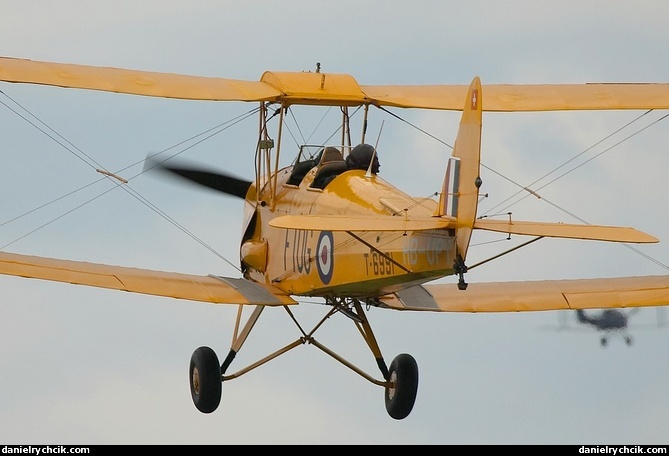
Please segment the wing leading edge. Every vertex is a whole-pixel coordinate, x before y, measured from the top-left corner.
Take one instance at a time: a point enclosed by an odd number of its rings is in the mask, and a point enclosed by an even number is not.
[[[459,290],[456,284],[429,284],[413,287],[382,298],[381,302],[392,309],[401,310],[448,312],[509,312],[628,307],[663,306],[669,305],[669,275],[593,279],[557,280],[513,282],[470,283],[466,290]]]
[[[240,278],[233,278],[214,276],[201,276],[75,261],[57,259],[0,252],[0,274],[47,280],[159,296],[220,304],[283,305],[298,304],[292,298],[274,287]]]

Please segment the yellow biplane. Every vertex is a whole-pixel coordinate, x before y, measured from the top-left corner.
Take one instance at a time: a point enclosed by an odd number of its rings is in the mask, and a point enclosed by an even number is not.
[[[385,391],[386,412],[394,419],[404,419],[413,409],[418,387],[418,369],[414,357],[401,353],[387,366],[367,316],[371,308],[436,312],[505,312],[658,306],[669,303],[669,275],[590,279],[468,284],[464,277],[468,270],[467,253],[473,229],[532,237],[527,243],[546,237],[630,243],[655,243],[659,239],[629,227],[485,219],[476,216],[480,190],[480,155],[482,112],[643,109],[669,109],[669,83],[625,84],[482,85],[477,76],[470,85],[360,85],[351,75],[320,72],[265,72],[258,82],[45,62],[0,57],[0,81],[35,84],[168,98],[259,103],[259,122],[253,181],[174,163],[156,156],[147,158],[145,168],[165,171],[244,200],[244,221],[239,253],[240,277],[201,276],[0,252],[0,273],[195,301],[239,305],[231,346],[222,363],[211,347],[197,347],[190,360],[190,390],[196,408],[205,414],[215,411],[220,403],[223,383],[236,378],[301,345],[311,344]],[[378,176],[377,146],[365,135],[370,108],[409,108],[463,112],[452,154],[448,160],[441,191],[432,198],[414,198]],[[266,307],[282,307],[297,326],[299,338],[234,373],[227,372]],[[341,109],[340,137],[330,144],[309,144],[284,152],[284,122],[292,107],[302,105]],[[316,331],[336,313],[353,321],[377,363],[381,377],[370,375],[314,338]],[[325,315],[309,332],[303,329],[290,308],[306,297],[321,298],[326,305]],[[362,110],[360,134],[352,141],[351,109]],[[457,276],[457,283],[429,283],[448,276]],[[282,160],[288,152],[292,161]]]

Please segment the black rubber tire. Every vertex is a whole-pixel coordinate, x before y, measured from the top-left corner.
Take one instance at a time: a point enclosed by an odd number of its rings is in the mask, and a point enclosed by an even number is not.
[[[411,411],[414,405],[417,394],[418,384],[418,368],[417,363],[411,355],[407,354],[399,354],[392,362],[389,368],[389,380],[394,383],[394,388],[388,387],[385,388],[385,403],[388,414],[393,418],[397,420],[404,419]]]
[[[193,402],[197,409],[203,413],[210,413],[216,410],[220,402],[222,391],[222,379],[221,368],[216,354],[210,347],[202,346],[195,350],[190,361],[189,377],[190,389]]]

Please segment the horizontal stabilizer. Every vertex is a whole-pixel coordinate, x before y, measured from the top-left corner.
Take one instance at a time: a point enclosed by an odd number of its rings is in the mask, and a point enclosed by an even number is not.
[[[633,243],[655,243],[660,241],[656,238],[630,227],[604,226],[598,225],[585,225],[558,223],[518,221],[484,220],[475,220],[474,229],[478,229],[513,234],[535,236],[603,241]]]
[[[307,215],[288,215],[275,218],[269,222],[270,226],[277,228],[300,230],[331,231],[416,231],[438,229],[455,228],[455,219],[446,217],[415,217],[407,218],[403,216],[381,216],[375,217],[363,216]]]

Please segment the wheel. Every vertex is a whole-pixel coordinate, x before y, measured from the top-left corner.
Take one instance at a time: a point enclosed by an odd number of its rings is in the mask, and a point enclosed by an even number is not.
[[[415,402],[418,386],[418,367],[414,358],[408,354],[399,354],[392,362],[389,368],[389,381],[393,383],[394,387],[386,387],[385,392],[385,403],[388,414],[393,418],[397,420],[404,419],[411,411]]]
[[[197,409],[203,413],[211,413],[218,407],[221,398],[222,384],[222,379],[221,368],[217,357],[214,351],[210,347],[203,346],[195,350],[190,361],[189,380],[192,399]]]

